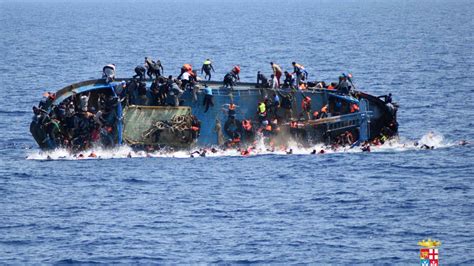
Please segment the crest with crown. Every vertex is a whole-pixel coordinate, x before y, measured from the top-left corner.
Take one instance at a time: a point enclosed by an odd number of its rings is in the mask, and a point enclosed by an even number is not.
[[[420,262],[422,266],[438,266],[439,264],[439,253],[438,249],[441,245],[441,241],[429,239],[427,240],[423,240],[418,242],[418,244],[421,248],[420,249]]]

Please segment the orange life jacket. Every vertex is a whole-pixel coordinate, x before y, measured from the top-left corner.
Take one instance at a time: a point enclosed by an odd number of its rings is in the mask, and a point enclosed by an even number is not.
[[[308,86],[307,85],[306,83],[301,83],[299,86],[300,89],[302,90],[306,90]]]
[[[242,150],[241,151],[241,155],[246,156],[248,156],[250,154],[251,150],[251,148],[246,149]]]
[[[191,70],[186,71],[188,72],[191,77],[195,77],[196,76],[194,72]]]
[[[251,122],[248,120],[243,120],[242,123],[243,128],[247,131],[250,131],[252,127]]]
[[[306,111],[310,109],[311,107],[311,98],[309,97],[305,97],[302,102],[302,109]]]
[[[229,103],[229,110],[235,110],[236,108],[235,104],[231,103],[230,105]]]
[[[238,66],[234,66],[232,70],[234,73],[239,74],[240,72],[240,66],[236,65]]]
[[[266,126],[265,129],[267,131],[272,131],[272,127],[270,124]]]
[[[329,85],[327,89],[329,90],[333,90],[336,88],[332,85],[333,84]]]
[[[326,105],[322,107],[321,112],[323,113],[327,113],[328,105]]]
[[[358,111],[359,111],[359,106],[356,104],[354,103],[350,105],[350,112],[352,113]]]
[[[188,72],[191,71],[192,73],[192,65],[188,64],[184,64],[182,68],[184,70]]]

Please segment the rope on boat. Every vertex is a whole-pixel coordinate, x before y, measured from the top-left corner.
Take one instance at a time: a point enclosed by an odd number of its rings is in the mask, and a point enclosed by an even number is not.
[[[168,130],[172,133],[179,136],[183,136],[184,135],[184,131],[189,130],[192,124],[192,117],[189,115],[180,115],[178,116],[173,116],[172,120],[166,121],[158,121],[153,125],[148,130],[143,133],[142,137],[145,139],[156,133],[158,131]]]

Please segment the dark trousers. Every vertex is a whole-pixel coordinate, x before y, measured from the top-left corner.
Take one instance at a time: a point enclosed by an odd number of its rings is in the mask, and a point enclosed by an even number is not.
[[[205,75],[205,80],[207,76],[209,78],[206,80],[210,81],[211,79],[211,71],[209,70],[204,69]]]
[[[213,100],[213,96],[211,95],[205,95],[204,98],[203,104],[205,107],[205,111],[203,112],[207,112],[210,106],[214,106]]]
[[[155,69],[150,67],[147,71],[147,75],[148,75],[150,79],[153,79],[153,74],[157,79],[160,75],[161,77],[161,73],[160,69]]]

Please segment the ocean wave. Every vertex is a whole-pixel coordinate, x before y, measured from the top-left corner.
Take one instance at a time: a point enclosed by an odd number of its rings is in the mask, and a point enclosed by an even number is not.
[[[157,151],[149,152],[141,150],[137,151],[128,146],[124,145],[112,149],[96,148],[76,153],[72,153],[66,149],[58,149],[51,151],[43,151],[35,150],[28,153],[26,159],[31,160],[87,160],[110,159],[137,158],[178,158],[219,157],[246,157],[270,155],[308,155],[315,154],[319,156],[329,154],[352,153],[362,153],[363,151],[359,146],[351,147],[341,147],[337,148],[329,147],[323,144],[319,144],[309,147],[303,147],[294,142],[289,144],[288,147],[277,149],[272,149],[265,145],[262,140],[249,150],[248,154],[242,155],[242,152],[236,149],[200,148],[190,150],[172,151]],[[410,140],[402,138],[394,138],[385,142],[383,145],[372,145],[369,152],[376,153],[389,153],[446,148],[459,145],[460,144],[452,141],[447,141],[441,133],[429,132],[422,136],[419,140]],[[206,151],[205,156],[201,156],[204,150]]]

